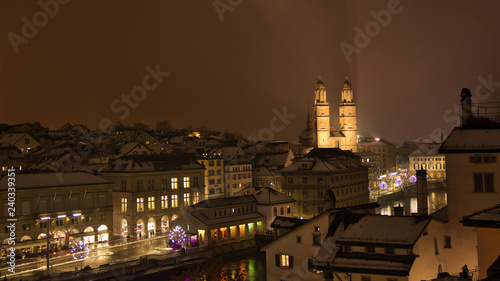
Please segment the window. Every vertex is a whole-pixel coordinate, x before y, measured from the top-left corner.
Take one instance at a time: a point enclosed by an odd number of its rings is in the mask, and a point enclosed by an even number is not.
[[[444,248],[451,248],[451,236],[444,236]]]
[[[144,210],[144,198],[137,198],[137,212],[143,212]]]
[[[136,185],[137,191],[142,191],[143,189],[143,181],[141,180],[137,180]]]
[[[293,177],[288,177],[287,180],[288,184],[293,184]]]
[[[286,268],[293,268],[293,256],[288,255],[284,254],[276,254],[275,257],[275,265],[279,267]]]
[[[25,144],[30,144],[30,139],[28,138],[25,139]]]
[[[493,173],[475,173],[473,174],[474,182],[474,192],[494,192],[493,177]]]
[[[195,187],[199,186],[199,181],[198,177],[193,177],[192,179],[192,183],[193,187]]]
[[[188,206],[191,205],[190,202],[190,194],[188,193],[184,193],[184,199],[183,203],[184,201],[184,206]]]
[[[273,211],[274,216],[277,216],[277,207],[275,207],[274,206]]]
[[[395,253],[395,249],[393,248],[386,248],[385,251],[386,254],[389,255],[394,255]]]
[[[318,199],[323,199],[324,195],[323,191],[318,191]]]
[[[280,215],[284,215],[284,207],[280,207]]]
[[[121,198],[121,212],[125,213],[128,211],[127,200],[129,199],[125,198]]]
[[[366,249],[366,253],[372,254],[375,253],[375,248],[371,246],[367,246]]]
[[[318,185],[319,184],[323,184],[323,177],[318,177],[317,180]]]
[[[161,196],[161,209],[167,209],[168,207],[168,196],[164,195],[165,196]]]
[[[194,199],[193,197],[193,204],[197,204],[199,202],[200,198],[200,193],[198,192],[194,192],[193,195]]]
[[[215,184],[215,180],[213,179],[209,179],[208,184],[210,185],[214,185]]]
[[[352,249],[350,245],[344,245],[343,247],[343,251],[346,253],[351,253],[352,251]]]
[[[148,197],[148,210],[155,210],[155,197]]]
[[[309,210],[309,206],[303,206],[303,213],[307,214]]]
[[[171,202],[171,207],[173,208],[177,208],[178,206],[178,195],[172,195]]]
[[[127,182],[124,180],[122,180],[121,183],[121,190],[122,192],[126,192],[127,186]]]
[[[371,277],[369,276],[362,276],[361,279],[361,281],[371,281]]]
[[[320,231],[320,227],[318,226],[314,226],[314,232],[319,232]]]
[[[150,191],[154,190],[154,180],[148,180],[148,190]]]
[[[189,188],[190,186],[190,184],[189,177],[184,177],[183,180],[184,186],[183,184],[184,188]]]
[[[398,279],[396,278],[392,278],[388,277],[387,280],[388,281],[398,281]],[[440,273],[440,272],[439,271],[439,273]]]
[[[414,169],[417,170],[419,169],[419,164],[417,163],[414,164]]]
[[[209,166],[214,166],[214,161],[212,160],[209,161]]]
[[[313,235],[313,245],[320,246],[321,244],[321,236],[319,235]]]
[[[287,214],[290,214],[291,212],[291,208],[288,204],[287,206]]]
[[[161,179],[161,184],[160,182],[161,186],[161,189],[166,189],[167,187],[167,179]]]
[[[302,177],[302,182],[303,184],[307,184],[307,177]]]
[[[178,187],[177,178],[171,178],[171,188],[174,189],[178,189]]]
[[[209,171],[209,176],[214,176],[215,175],[215,171],[213,170],[209,170],[208,173]]]
[[[307,198],[308,196],[308,192],[307,191],[303,191],[303,198]]]

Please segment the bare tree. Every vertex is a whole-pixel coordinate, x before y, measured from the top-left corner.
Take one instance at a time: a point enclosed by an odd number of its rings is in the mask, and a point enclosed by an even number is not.
[[[172,129],[172,127],[169,121],[165,120],[163,120],[158,122],[157,122],[155,126],[155,130],[156,132],[161,134],[165,134]]]
[[[139,123],[135,123],[132,128],[135,130],[142,131],[148,131],[150,130],[149,126],[143,123],[137,122]]]

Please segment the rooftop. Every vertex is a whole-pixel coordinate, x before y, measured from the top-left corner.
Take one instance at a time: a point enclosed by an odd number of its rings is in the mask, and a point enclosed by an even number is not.
[[[16,174],[16,189],[40,188],[49,187],[76,186],[84,185],[107,184],[113,183],[112,182],[85,172],[60,172],[46,171],[48,172],[26,173],[20,173]],[[8,179],[7,175],[0,176],[0,190],[6,190],[8,185],[7,183]]]
[[[500,129],[484,129],[468,128],[456,127],[450,134],[438,150],[439,153],[460,153],[489,152],[500,152]]]

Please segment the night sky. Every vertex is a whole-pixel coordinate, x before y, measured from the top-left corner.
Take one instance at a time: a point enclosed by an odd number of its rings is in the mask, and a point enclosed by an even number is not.
[[[308,100],[312,104],[314,86],[320,74],[326,87],[333,125],[338,127],[338,105],[345,74],[349,75],[358,107],[358,134],[384,138],[395,143],[418,138],[429,138],[435,129],[442,126],[447,135],[458,119],[455,111],[461,88],[470,88],[474,96],[480,77],[494,81],[489,92],[485,86],[480,91],[480,101],[499,101],[500,83],[500,2],[496,0],[486,1],[417,1],[401,0],[399,5],[392,0],[370,1],[334,0],[284,1],[216,0],[219,9],[231,7],[231,11],[217,12],[213,1],[68,1],[44,20],[41,6],[35,1],[9,1],[0,1],[0,87],[1,99],[0,122],[12,124],[38,121],[54,130],[67,122],[84,124],[96,129],[103,118],[108,118],[114,122],[125,115],[111,109],[112,102],[141,84],[149,66],[169,73],[158,86],[147,93],[121,122],[127,124],[142,122],[153,127],[158,120],[169,120],[175,128],[204,126],[220,130],[238,131],[245,136],[257,136],[263,128],[267,128],[274,115],[272,108],[296,115],[283,130],[274,134],[275,139],[296,140],[306,125]],[[372,27],[370,41],[364,46],[355,44],[356,26],[364,31],[367,24]],[[394,12],[385,27],[375,23],[372,11],[388,10],[389,5]],[[38,30],[23,37],[24,16],[33,24],[33,15],[38,15]],[[342,42],[358,49],[347,61],[340,47]]]

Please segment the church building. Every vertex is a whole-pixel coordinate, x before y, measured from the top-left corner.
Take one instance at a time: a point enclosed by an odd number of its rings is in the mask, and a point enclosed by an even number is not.
[[[341,94],[341,101],[339,107],[339,118],[340,130],[338,131],[330,125],[330,112],[329,105],[326,98],[326,91],[324,83],[320,80],[316,83],[316,87],[314,92],[313,115],[313,121],[308,115],[307,128],[299,135],[299,140],[304,146],[319,148],[339,148],[343,150],[350,150],[357,153],[357,130],[356,103],[354,102],[352,86],[346,77]]]

